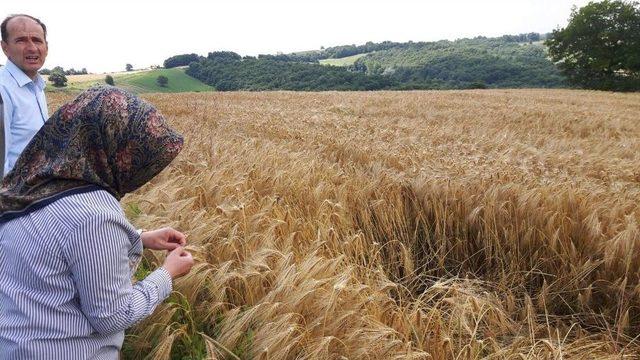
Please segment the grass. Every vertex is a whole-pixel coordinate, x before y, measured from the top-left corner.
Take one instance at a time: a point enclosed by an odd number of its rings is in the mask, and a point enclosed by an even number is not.
[[[343,66],[347,66],[352,65],[356,62],[355,61],[362,57],[367,55],[367,53],[362,53],[364,54],[358,54],[351,56],[341,58],[333,59],[323,59],[319,61],[321,65]]]
[[[637,335],[640,331],[640,226],[640,129],[637,125],[640,95],[568,90],[481,90],[433,92],[309,92],[144,94],[186,138],[186,148],[167,170],[121,202],[137,227],[150,229],[170,225],[189,234],[189,248],[198,262],[192,272],[174,283],[175,293],[150,316],[127,333],[125,358],[175,359],[192,358],[267,359],[615,359],[640,357]],[[161,264],[164,253],[145,251],[145,272]],[[63,93],[48,97],[53,108],[72,96]]]
[[[126,89],[135,93],[167,93],[190,92],[200,92],[213,91],[214,89],[196,79],[186,75],[183,68],[172,68],[170,69],[161,69],[114,73],[112,75],[116,86]],[[70,76],[67,88],[56,89],[51,86],[46,88],[50,91],[76,92],[84,90],[97,83],[104,83],[104,79],[106,75],[100,75],[92,74],[90,75]],[[164,87],[159,86],[156,82],[157,77],[161,75],[166,76],[169,80],[168,85]]]

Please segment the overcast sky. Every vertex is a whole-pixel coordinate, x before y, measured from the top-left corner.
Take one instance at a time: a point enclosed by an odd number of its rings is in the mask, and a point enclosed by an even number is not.
[[[204,55],[213,50],[229,50],[245,55],[285,53],[346,44],[362,44],[368,41],[431,41],[479,36],[496,36],[532,32],[546,33],[558,27],[565,27],[573,5],[580,7],[587,4],[588,0],[448,0],[443,1],[413,0],[325,0],[321,1],[289,0],[244,0],[222,1],[188,0],[141,0],[79,1],[26,0],[16,1],[2,0],[0,11],[2,18],[13,13],[26,13],[40,18],[48,27],[49,54],[45,67],[84,68],[91,72],[122,71],[127,62],[138,68],[161,64],[169,56],[192,52]],[[7,60],[2,53],[0,63]]]

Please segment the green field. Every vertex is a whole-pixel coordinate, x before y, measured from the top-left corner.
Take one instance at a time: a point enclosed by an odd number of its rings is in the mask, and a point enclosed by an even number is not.
[[[180,68],[173,68],[171,69],[159,69],[144,71],[114,73],[110,74],[114,79],[114,85],[126,89],[135,93],[166,93],[189,92],[198,92],[213,91],[213,88],[185,74],[184,69]],[[97,83],[104,84],[105,75],[91,74],[90,75],[70,76],[67,86],[58,90],[52,86],[46,87],[50,91],[82,91]],[[161,75],[166,76],[169,80],[166,87],[159,86],[156,82],[157,77]]]
[[[334,58],[319,60],[320,64],[324,65],[341,66],[348,66],[354,64],[356,60],[362,57],[367,55],[369,53],[365,53],[361,54],[358,54],[351,56],[341,58],[333,59]]]

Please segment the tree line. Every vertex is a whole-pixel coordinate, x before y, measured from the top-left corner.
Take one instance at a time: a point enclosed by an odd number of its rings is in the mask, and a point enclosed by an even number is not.
[[[212,52],[205,58],[191,63],[186,71],[187,74],[221,91],[246,90],[254,91],[267,90],[321,91],[326,90],[376,90],[393,88],[397,86],[394,80],[380,75],[369,76],[365,74],[350,71],[346,68],[323,66],[322,65],[251,57],[244,57],[232,52]]]
[[[40,70],[39,71],[40,74],[45,75],[50,75],[53,73],[60,73],[66,75],[84,75],[88,74],[88,72],[86,68],[82,68],[81,70],[76,70],[73,68],[66,70],[62,67],[61,66],[57,66],[51,69],[44,68]]]

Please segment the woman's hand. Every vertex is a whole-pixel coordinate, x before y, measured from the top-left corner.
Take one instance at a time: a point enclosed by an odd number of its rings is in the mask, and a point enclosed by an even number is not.
[[[141,232],[141,240],[144,247],[153,250],[164,250],[171,251],[179,247],[182,247],[186,245],[186,236],[180,232],[172,228],[162,228],[157,230]]]
[[[179,247],[169,253],[164,262],[163,266],[165,269],[174,280],[185,275],[189,273],[194,264],[194,260],[191,254],[183,249],[182,247]]]

